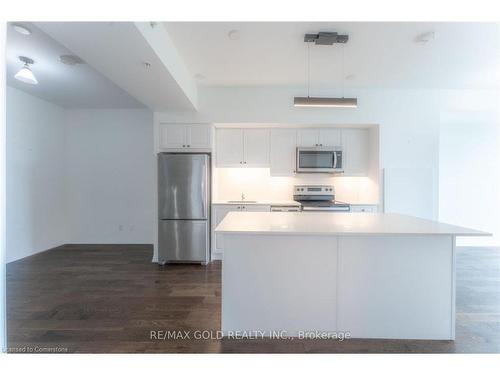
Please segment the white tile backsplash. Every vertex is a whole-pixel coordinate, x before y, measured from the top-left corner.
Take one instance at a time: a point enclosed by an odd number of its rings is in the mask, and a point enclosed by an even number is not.
[[[214,168],[214,200],[220,201],[240,199],[242,193],[244,193],[247,200],[268,201],[278,201],[291,200],[293,193],[293,186],[299,184],[331,184],[335,186],[337,200],[343,201],[355,204],[378,204],[378,188],[377,184],[367,177],[332,177],[321,175],[308,174],[295,177],[272,177],[268,168]]]

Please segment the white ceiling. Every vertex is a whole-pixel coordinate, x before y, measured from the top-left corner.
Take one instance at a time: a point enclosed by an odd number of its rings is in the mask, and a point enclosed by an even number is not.
[[[345,87],[385,88],[499,88],[499,41],[498,24],[490,23],[282,23],[275,22],[269,23],[204,23],[196,22],[173,23],[169,22],[165,26],[193,76],[200,74],[205,77],[198,84],[212,86],[305,86],[307,82],[306,67],[307,44],[303,42],[303,34],[324,31],[335,31],[349,34],[350,40],[345,46],[345,76],[354,75],[345,81]],[[311,96],[315,87],[338,87],[341,83],[341,46],[320,46],[310,45],[311,64]],[[428,31],[435,31],[435,39],[427,44],[414,43],[415,36]],[[228,36],[229,30],[239,30],[239,40],[231,40]]]
[[[154,28],[151,23],[117,22],[36,22],[37,26],[61,44],[72,50],[110,80],[153,110],[193,110],[196,106],[196,98],[197,88],[196,84],[185,68],[182,61],[176,56],[177,52],[173,43],[169,44],[169,37],[161,24]],[[186,94],[185,87],[191,89],[191,96]],[[150,63],[149,69],[145,67],[144,62]],[[185,85],[186,81],[193,81]]]
[[[34,25],[30,23],[22,23],[33,32],[28,36],[16,32],[12,27],[8,27],[6,48],[7,84],[33,95],[67,108],[144,108],[145,106],[92,67],[87,64],[71,66],[62,64],[59,60],[60,54],[73,54],[70,50],[64,47]],[[40,84],[30,85],[16,80],[14,76],[23,64],[17,59],[20,54],[32,58],[36,62],[31,68]]]
[[[499,24],[491,23],[312,23],[289,22],[253,23],[190,22],[157,24],[125,22],[45,22],[36,24],[26,23],[33,33],[29,36],[21,35],[9,27],[7,38],[7,81],[9,85],[68,108],[137,108],[146,106],[155,110],[183,111],[196,109],[196,83],[202,86],[307,87],[307,44],[303,42],[303,34],[324,31],[335,31],[349,34],[350,40],[345,46],[310,46],[310,64],[311,96],[315,89],[341,89],[343,79],[346,88],[408,88],[479,89],[500,87]],[[19,55],[31,56],[36,62],[32,68],[40,83],[34,86],[22,83],[12,78],[22,65],[18,60]],[[86,61],[84,65],[68,66],[58,62],[59,55],[75,53]],[[435,39],[425,44],[414,43],[419,33],[435,32]],[[230,30],[239,30],[239,39],[233,40],[227,36]],[[344,74],[342,74],[342,48],[345,56]],[[144,68],[144,61],[152,63],[149,69]]]

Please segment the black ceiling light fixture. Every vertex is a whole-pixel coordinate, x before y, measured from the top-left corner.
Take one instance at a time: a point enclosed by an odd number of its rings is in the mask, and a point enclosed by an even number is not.
[[[307,97],[294,97],[294,107],[314,107],[347,108],[357,108],[357,98],[344,98],[344,45],[349,39],[349,35],[341,35],[335,32],[320,32],[317,34],[305,34],[304,38],[304,42],[307,43]],[[317,45],[327,45],[342,44],[342,98],[328,97],[310,97],[310,43]]]

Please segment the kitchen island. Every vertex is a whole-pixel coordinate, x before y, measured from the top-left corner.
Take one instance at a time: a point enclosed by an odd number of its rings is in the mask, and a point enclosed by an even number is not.
[[[291,212],[230,212],[216,228],[216,233],[223,235],[224,249],[222,268],[222,331],[228,336],[236,332],[258,332],[267,336],[315,337],[320,333],[330,335],[347,334],[355,338],[382,338],[454,340],[455,334],[455,236],[483,236],[489,234],[474,230],[398,214]]]

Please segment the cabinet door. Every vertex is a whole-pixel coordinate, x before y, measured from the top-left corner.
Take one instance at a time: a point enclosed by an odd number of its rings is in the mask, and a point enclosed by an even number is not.
[[[216,129],[216,167],[239,167],[243,166],[243,149],[244,151],[243,136],[244,133],[242,129]]]
[[[344,152],[344,175],[349,176],[365,176],[368,174],[369,162],[369,132],[365,129],[342,129],[342,144]]]
[[[319,145],[319,131],[316,129],[299,129],[297,132],[297,146],[300,147],[315,147]]]
[[[375,205],[351,205],[351,212],[367,212],[372,213],[377,212],[377,206]]]
[[[297,131],[294,129],[272,129],[270,139],[270,172],[271,176],[293,176],[295,171],[296,153]]]
[[[244,129],[244,159],[243,161],[245,166],[258,167],[269,167],[269,129]]]
[[[188,126],[187,143],[188,147],[192,149],[211,149],[212,145],[211,144],[211,138],[212,140],[211,133],[212,129],[210,125],[202,124],[193,124]]]
[[[216,205],[218,206],[213,206],[214,208],[213,226],[212,233],[214,232],[212,248],[212,252],[219,252],[219,253],[223,251],[223,235],[221,234],[214,233],[215,228],[217,227],[227,214],[232,211],[238,211],[237,206],[233,205],[220,206]]]
[[[160,143],[159,145],[161,149],[180,149],[184,148],[187,144],[187,124],[168,124],[160,124]]]
[[[341,144],[341,134],[340,129],[320,129],[319,132],[319,145],[327,147],[328,146],[332,147],[333,146],[340,146]]]

